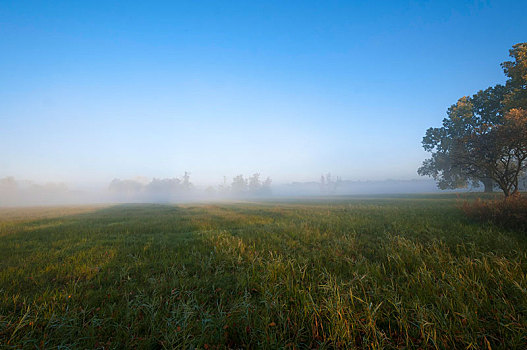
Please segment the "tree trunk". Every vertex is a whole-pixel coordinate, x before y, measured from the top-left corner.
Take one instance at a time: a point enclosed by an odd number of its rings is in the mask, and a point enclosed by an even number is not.
[[[503,191],[504,197],[507,198],[510,194],[510,189],[507,185],[500,181],[497,182],[499,188]]]
[[[489,178],[486,178],[481,180],[484,185],[484,191],[485,193],[489,193],[493,192],[494,184],[493,180]]]

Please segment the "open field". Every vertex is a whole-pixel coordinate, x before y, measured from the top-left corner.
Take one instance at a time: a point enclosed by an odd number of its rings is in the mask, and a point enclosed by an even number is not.
[[[67,208],[0,209],[0,344],[7,348],[174,348],[409,348],[527,348],[527,235],[488,224],[472,222],[464,218],[458,207],[460,201],[454,194],[389,198],[334,198],[276,202],[187,205],[131,205]]]

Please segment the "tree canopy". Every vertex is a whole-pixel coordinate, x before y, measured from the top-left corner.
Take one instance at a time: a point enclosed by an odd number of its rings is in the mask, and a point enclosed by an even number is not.
[[[497,85],[480,91],[472,96],[464,96],[448,109],[447,117],[443,119],[442,128],[428,128],[422,142],[424,149],[431,153],[431,158],[425,160],[418,170],[418,174],[432,176],[437,182],[441,189],[465,187],[469,185],[478,186],[483,182],[486,191],[491,191],[495,185],[500,188],[506,196],[516,193],[519,189],[518,179],[526,171],[527,145],[527,43],[521,43],[513,46],[509,53],[513,60],[501,64],[508,79],[505,85]]]

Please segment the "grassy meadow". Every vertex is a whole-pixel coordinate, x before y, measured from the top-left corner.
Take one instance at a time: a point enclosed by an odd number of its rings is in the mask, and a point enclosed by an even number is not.
[[[125,348],[165,349],[178,348],[221,349],[227,348],[298,349],[408,348],[527,349],[527,237],[525,233],[466,219],[459,207],[462,201],[455,194],[383,198],[358,198],[344,197],[252,203],[227,203],[180,205],[125,205],[85,207],[0,209],[0,347],[37,349],[54,348],[120,349]]]

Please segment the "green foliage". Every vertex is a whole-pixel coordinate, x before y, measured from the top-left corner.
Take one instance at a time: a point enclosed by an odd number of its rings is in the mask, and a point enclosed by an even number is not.
[[[496,107],[497,101],[503,100],[504,86],[498,85],[470,97],[463,97],[447,111],[448,117],[443,120],[443,126],[439,128],[428,128],[422,142],[423,148],[427,151],[432,153],[432,157],[424,161],[422,166],[418,170],[419,175],[432,176],[438,183],[440,189],[450,189],[466,187],[471,184],[475,187],[479,186],[479,182],[488,179],[489,175],[480,165],[478,161],[481,155],[474,152],[464,140],[475,131],[486,125],[502,118],[500,108]]]
[[[470,97],[464,96],[448,109],[448,117],[443,120],[443,126],[439,128],[428,128],[422,142],[425,150],[432,153],[432,157],[424,161],[422,166],[418,169],[418,174],[433,177],[441,189],[466,187],[470,183],[477,187],[481,181],[485,186],[485,191],[491,191],[496,184],[507,196],[518,191],[518,178],[525,169],[524,159],[515,155],[527,151],[521,141],[523,136],[514,139],[511,132],[506,133],[498,129],[508,129],[506,116],[510,113],[522,113],[527,110],[527,42],[514,45],[510,53],[514,60],[502,63],[502,67],[509,78],[505,86],[499,85],[482,90]]]
[[[521,108],[527,111],[527,43],[517,43],[510,51],[510,56],[515,60],[504,62],[502,65],[505,73],[509,78],[507,84],[509,91],[505,99],[508,109],[517,108]]]
[[[452,195],[390,198],[306,200],[301,202],[171,206],[167,205],[125,205],[110,207],[0,210],[0,344],[7,348],[268,348],[483,348],[522,349],[527,343],[527,244],[523,234],[489,224],[469,222],[457,207],[458,200]]]

